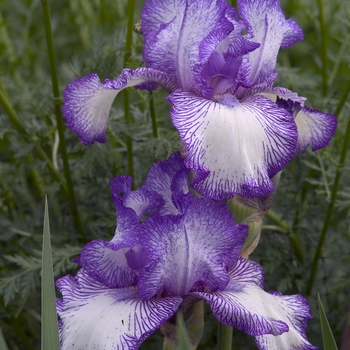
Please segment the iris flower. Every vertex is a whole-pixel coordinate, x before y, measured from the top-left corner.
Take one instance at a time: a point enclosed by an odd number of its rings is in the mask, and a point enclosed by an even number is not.
[[[286,48],[303,39],[302,31],[295,21],[285,19],[278,0],[238,0],[239,19],[237,11],[224,0],[146,0],[142,15],[142,31],[145,42],[143,55],[147,67],[134,70],[124,69],[118,78],[101,83],[96,73],[73,81],[65,90],[63,112],[70,128],[79,135],[83,143],[90,145],[96,141],[105,143],[108,118],[113,100],[122,89],[129,87],[151,88],[154,84],[162,86],[169,94],[167,99],[172,105],[170,116],[186,149],[185,165],[196,173],[192,186],[203,196],[217,199],[230,198],[236,193],[249,198],[269,194],[273,189],[272,177],[284,168],[295,155],[305,152],[309,144],[314,151],[327,146],[338,125],[333,115],[308,108],[304,103],[305,99],[284,88],[272,86],[278,74],[274,71],[279,48]]]
[[[60,332],[62,349],[137,349],[143,340],[173,316],[177,311],[184,312],[194,303],[203,298],[209,303],[216,318],[221,322],[254,336],[259,349],[316,349],[307,341],[305,333],[307,321],[311,318],[306,300],[300,295],[284,296],[279,293],[268,293],[263,290],[263,271],[260,265],[240,257],[240,252],[247,234],[247,225],[236,225],[232,215],[223,202],[217,202],[207,198],[198,198],[188,191],[187,179],[189,171],[185,167],[180,155],[176,153],[167,160],[153,165],[143,186],[131,192],[131,177],[119,176],[111,181],[112,195],[117,209],[117,227],[115,235],[111,241],[95,240],[85,246],[78,261],[82,266],[76,277],[66,276],[58,280],[56,284],[63,296],[57,303],[60,320]]]

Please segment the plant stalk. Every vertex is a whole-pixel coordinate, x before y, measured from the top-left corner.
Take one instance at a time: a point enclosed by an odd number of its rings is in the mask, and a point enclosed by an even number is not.
[[[231,350],[232,348],[232,340],[233,328],[225,325],[220,322],[219,321],[218,328],[218,329],[217,350]]]
[[[345,163],[347,153],[350,143],[350,119],[347,124],[346,132],[342,149],[340,156],[339,164],[337,168],[332,191],[331,200],[328,207],[324,223],[318,243],[314,257],[309,280],[306,293],[307,295],[311,295],[317,271],[318,262],[322,254],[322,250],[323,246],[326,236],[328,228],[330,225],[332,220],[333,212],[339,186],[340,180]]]
[[[57,127],[59,135],[60,147],[63,163],[65,176],[69,193],[70,209],[72,213],[74,222],[76,227],[82,236],[84,241],[87,240],[84,226],[82,224],[79,214],[70,170],[66,146],[66,142],[64,134],[64,126],[61,108],[61,95],[59,89],[57,69],[51,25],[51,20],[49,4],[47,0],[42,0],[42,6],[44,18],[45,29],[48,51],[50,67],[55,109]]]
[[[124,54],[124,67],[127,67],[130,60],[131,55],[133,32],[134,19],[134,15],[136,4],[136,0],[129,0],[127,14],[128,12],[128,20],[127,27],[126,40]],[[134,171],[133,156],[132,137],[128,135],[126,141],[127,146],[128,168],[128,173],[133,179]],[[126,88],[123,92],[124,96],[124,111],[126,124],[130,125],[132,121],[130,111],[130,99],[129,92]]]
[[[151,90],[150,95],[149,105],[151,117],[152,123],[153,138],[158,138],[158,130],[156,114],[155,110],[154,95],[152,91]]]
[[[324,97],[327,93],[327,89],[328,81],[327,83],[328,76],[327,72],[328,68],[327,50],[328,44],[328,37],[327,28],[324,16],[323,5],[322,0],[317,0],[317,2],[319,10],[319,17],[318,15],[321,31],[321,48],[322,70],[322,92]]]

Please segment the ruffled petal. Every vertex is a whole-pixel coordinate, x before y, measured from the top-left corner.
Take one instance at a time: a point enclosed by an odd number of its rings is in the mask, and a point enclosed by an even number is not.
[[[63,115],[68,122],[67,126],[78,135],[83,143],[87,145],[91,145],[95,142],[106,142],[106,133],[108,118],[112,104],[115,98],[120,91],[125,88],[135,86],[145,82],[155,82],[159,84],[169,91],[174,91],[174,85],[164,73],[152,69],[140,68],[133,71],[129,69],[124,69],[118,79],[110,80],[106,80],[102,85],[97,74],[93,73],[80,79],[78,78],[68,85],[64,91],[64,103],[62,109]]]
[[[309,306],[306,300],[300,295],[284,296],[279,293],[267,293],[261,287],[262,273],[262,269],[257,263],[241,258],[229,272],[231,281],[224,290],[213,293],[196,292],[192,294],[203,298],[209,303],[215,316],[222,323],[239,329],[250,335],[256,336],[256,341],[260,349],[269,350],[290,349],[316,349],[307,341],[305,333],[307,322],[312,318],[309,312]]]
[[[170,156],[167,160],[158,162],[153,164],[152,165],[145,182],[142,187],[142,189],[159,194],[164,200],[164,205],[159,207],[159,209],[156,214],[159,215],[177,215],[179,212],[177,205],[177,198],[182,196],[184,194],[188,193],[188,180],[189,170],[184,165],[183,159],[181,157],[179,151]]]
[[[177,1],[147,0],[142,12],[142,24],[145,29],[145,37],[144,58],[148,66],[162,71],[166,72],[172,80],[176,79],[178,86],[186,90],[194,89],[196,85],[193,73],[193,67],[201,61],[199,48],[201,43],[211,32],[221,30],[227,31],[227,24],[231,25],[226,17],[226,12],[232,11],[232,7],[224,0],[209,0],[204,2],[199,0],[189,1],[181,0]]]
[[[308,145],[312,145],[312,152],[328,146],[329,143],[336,130],[337,126],[337,120],[334,115],[325,113],[314,109],[311,109],[306,106],[304,106],[301,110],[296,116],[295,121],[297,126],[298,132],[298,143],[296,153],[304,153]]]
[[[60,319],[61,350],[84,349],[88,350],[99,349],[137,349],[145,338],[158,328],[175,313],[182,300],[180,297],[171,297],[158,300],[139,300],[136,288],[116,289],[107,288],[90,277],[80,269],[76,278],[66,276],[58,280],[56,284],[63,296],[62,300],[58,299],[57,308]]]
[[[260,43],[260,47],[248,54],[252,69],[250,79],[252,82],[257,84],[264,80],[275,68],[277,56],[280,47],[286,48],[303,39],[303,32],[297,23],[293,19],[286,20],[280,6],[280,0],[240,0],[238,3],[239,12],[246,25],[249,34],[252,41]]]
[[[141,243],[148,255],[150,263],[144,270],[140,272],[138,285],[141,298],[147,299],[159,293],[174,295],[186,295],[196,283],[201,282],[212,290],[223,289],[228,282],[227,268],[238,258],[247,233],[247,226],[235,224],[232,215],[224,203],[220,202],[216,203],[208,199],[199,199],[189,194],[183,199],[188,201],[187,212],[182,216],[170,216],[150,218],[143,223],[140,237]]]
[[[267,97],[277,104],[278,106],[287,110],[293,117],[297,126],[298,136],[298,142],[295,154],[304,153],[309,145],[312,145],[312,152],[322,148],[327,147],[337,128],[337,120],[335,116],[331,114],[322,112],[308,107],[304,104],[306,98],[298,96],[299,95],[287,89],[279,87],[273,87],[269,88],[256,86],[249,91],[249,93],[258,93]]]
[[[277,99],[279,98],[286,101],[290,100],[295,103],[299,103],[300,106],[301,104],[300,110],[307,98],[300,96],[296,93],[288,89],[281,87],[272,87],[268,85],[272,84],[274,78],[272,78],[271,82],[270,81],[267,86],[263,82],[261,85],[257,85],[253,87],[249,90],[247,94],[251,95],[256,94],[260,94],[268,98],[272,101],[276,103],[277,103]],[[283,108],[286,106],[280,106]]]
[[[138,218],[141,218],[144,214],[151,215],[159,211],[159,208],[163,206],[165,202],[161,195],[153,191],[148,191],[147,189],[141,188],[134,191],[131,191],[132,178],[128,176],[117,176],[110,181],[110,187],[113,200],[117,209],[121,206],[126,206],[124,207],[130,208],[134,211]],[[117,217],[118,215],[118,209],[117,211]]]
[[[133,268],[129,266],[126,254],[131,248],[125,248],[120,245],[100,240],[96,240],[89,243],[85,246],[80,256],[79,263],[83,266],[86,273],[92,278],[106,286],[112,288],[121,288],[133,286],[137,285],[137,273]],[[144,266],[147,262],[146,260]]]
[[[270,178],[285,167],[294,155],[297,139],[297,133],[296,126],[292,117],[287,111],[279,107],[264,96],[253,95],[240,102],[228,95],[223,96],[219,103],[200,98],[190,93],[177,90],[167,98],[173,105],[170,113],[174,126],[178,129],[180,136],[186,147],[187,155],[185,159],[185,165],[197,173],[192,185],[201,195],[216,199],[231,198],[235,193],[247,197],[256,197],[266,195],[274,189]]]
[[[116,213],[117,217],[115,235],[111,241],[115,244],[121,245],[123,247],[132,247],[140,242],[138,237],[140,225],[140,219],[133,209],[125,206],[122,199],[119,198],[114,200],[116,208]]]

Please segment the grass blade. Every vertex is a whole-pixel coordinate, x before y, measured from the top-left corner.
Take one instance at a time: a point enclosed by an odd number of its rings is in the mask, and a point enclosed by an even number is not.
[[[44,221],[43,238],[42,261],[42,315],[41,338],[41,350],[60,350],[57,315],[56,310],[56,299],[54,281],[53,268],[50,237],[49,218],[47,201],[47,197],[45,200],[45,212]]]
[[[8,348],[4,337],[2,331],[0,327],[0,350],[8,350]]]
[[[338,350],[334,337],[326,316],[321,300],[319,294],[318,296],[318,300],[320,316],[321,324],[322,336],[323,338],[324,350]]]

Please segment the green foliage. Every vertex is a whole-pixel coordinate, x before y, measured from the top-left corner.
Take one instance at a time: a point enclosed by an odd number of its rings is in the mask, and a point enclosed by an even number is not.
[[[321,327],[323,340],[324,350],[338,350],[334,337],[326,316],[321,300],[319,295],[318,294],[319,314],[320,312]]]
[[[54,283],[53,265],[51,247],[49,217],[47,203],[47,198],[45,201],[45,210],[44,223],[43,236],[42,259],[42,264],[41,275],[42,281],[41,285],[42,289],[41,296],[41,303],[42,307],[41,314],[41,349],[44,350],[48,349],[53,350],[60,350],[57,315],[56,310],[56,299]]]
[[[0,349],[3,350],[8,350],[8,348],[1,329],[0,327]]]
[[[184,319],[181,313],[177,313],[176,323],[177,327],[177,335],[179,342],[179,349],[182,350],[190,350],[192,349],[190,341],[188,335],[186,331],[185,322],[184,324]]]
[[[70,194],[66,187],[62,158],[57,135],[57,129],[41,3],[37,0],[2,0],[0,11],[0,91],[17,116],[21,127],[9,118],[9,109],[0,104],[0,309],[1,327],[9,349],[36,349],[40,347],[40,298],[41,244],[45,194],[47,193],[50,205],[50,219],[54,274],[56,279],[67,274],[75,274],[78,267],[73,261],[79,254],[86,239],[75,223],[69,204]],[[342,150],[350,111],[350,105],[347,99],[350,76],[350,11],[347,1],[281,0],[287,18],[292,17],[304,29],[305,41],[280,52],[277,69],[280,74],[276,85],[286,87],[308,98],[308,106],[337,114],[339,125],[336,135],[327,149],[313,153],[309,150],[303,155],[294,159],[283,172],[280,184],[272,208],[288,228],[266,218],[261,241],[251,257],[265,268],[265,290],[278,290],[287,294],[300,293],[305,295],[315,252],[331,199],[336,172],[342,170],[333,213],[329,225],[311,294],[308,298],[315,319],[309,323],[308,336],[313,345],[321,347],[321,329],[316,295],[321,294],[335,338],[339,344],[344,323],[348,317],[350,222],[348,177],[350,162],[348,153],[343,164],[339,164],[339,156]],[[140,185],[154,159],[164,159],[179,147],[179,138],[171,123],[164,92],[158,89],[153,93],[155,114],[158,126],[158,138],[153,137],[149,92],[129,90],[131,123],[125,123],[123,97],[118,96],[112,108],[106,144],[84,147],[70,130],[65,130],[68,158],[78,210],[88,241],[95,239],[112,239],[115,227],[115,209],[109,193],[109,182],[115,175],[127,173],[127,137],[132,136],[135,180],[135,187]],[[60,91],[75,78],[96,71],[102,79],[116,77],[123,68],[123,62],[127,20],[126,1],[99,0],[64,0],[50,2],[53,34]],[[216,342],[216,322],[207,309],[204,337],[198,349],[214,349]],[[133,33],[131,56],[126,65],[133,68],[142,65],[142,37]],[[234,329],[233,348],[245,350],[257,348],[252,338]],[[291,231],[301,243],[303,262],[295,254],[290,237]],[[162,343],[157,332],[141,346],[146,349]],[[136,3],[135,23],[139,17],[143,1]],[[320,17],[320,2],[324,16]]]

